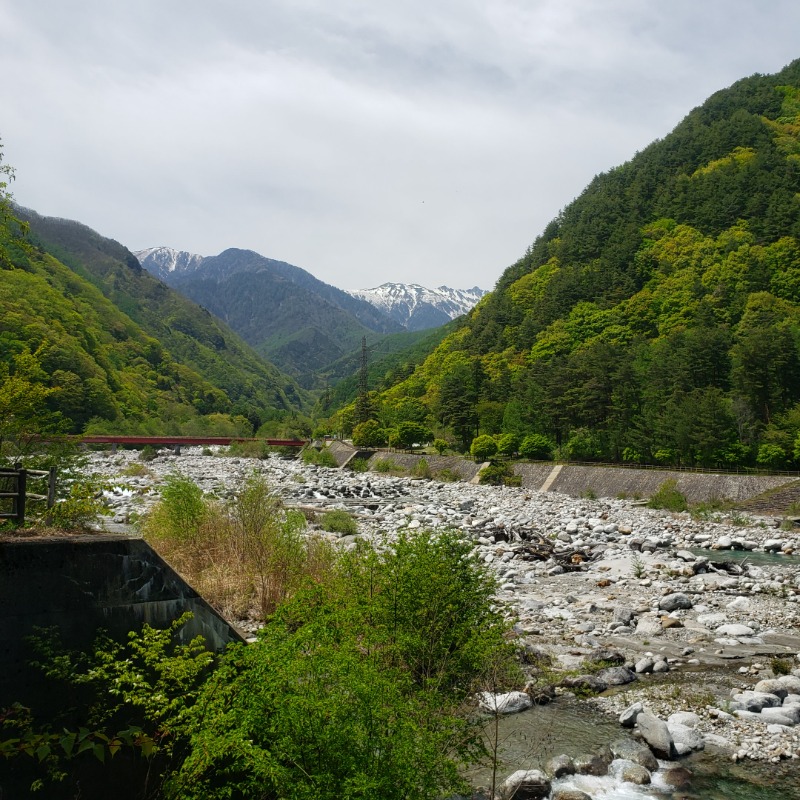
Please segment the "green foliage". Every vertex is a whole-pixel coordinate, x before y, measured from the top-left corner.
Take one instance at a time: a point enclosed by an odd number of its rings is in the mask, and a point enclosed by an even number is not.
[[[411,421],[404,421],[399,423],[390,436],[390,445],[404,449],[412,449],[416,446],[423,446],[428,443],[433,439],[433,435],[431,431],[422,424]]]
[[[440,456],[446,452],[449,447],[449,443],[445,440],[440,438],[435,438],[432,444],[433,447]]]
[[[366,473],[369,469],[369,463],[368,459],[362,458],[354,458],[348,462],[347,467],[350,470],[357,473]]]
[[[512,652],[503,638],[504,625],[491,610],[493,584],[471,555],[470,546],[451,534],[408,537],[379,552],[370,549],[342,556],[336,580],[310,588],[282,607],[257,644],[229,653],[199,702],[190,753],[170,787],[169,795],[184,798],[262,797],[325,798],[435,798],[466,790],[458,773],[459,764],[472,762],[482,751],[477,724],[464,717],[462,704],[502,653],[508,663]]]
[[[421,458],[412,468],[410,471],[412,477],[427,479],[431,479],[432,473],[429,463],[425,458]]]
[[[368,420],[355,426],[352,436],[353,446],[372,448],[381,447],[387,445],[388,437],[386,432],[377,420]]]
[[[663,509],[675,512],[679,512],[687,510],[687,502],[685,496],[678,491],[676,487],[677,483],[676,479],[667,479],[652,496],[646,505],[651,508]]]
[[[404,470],[401,465],[391,458],[383,458],[375,461],[373,465],[374,471],[380,473],[402,473]]]
[[[329,468],[338,468],[338,464],[332,452],[327,448],[322,448],[320,451],[313,447],[306,447],[302,453],[302,459],[304,463]]]
[[[66,496],[57,500],[53,507],[42,513],[52,526],[64,530],[85,530],[97,521],[97,517],[104,511],[105,507],[102,499],[103,483],[92,480],[85,480],[72,482]]]
[[[378,398],[386,404],[405,397],[422,399],[440,434],[454,436],[466,449],[477,432],[545,437],[561,458],[724,468],[756,465],[763,444],[762,463],[774,469],[780,461],[776,446],[793,458],[800,414],[800,172],[800,123],[796,95],[800,88],[800,62],[794,62],[777,75],[750,77],[711,97],[665,138],[649,146],[625,164],[598,177],[554,220],[488,296],[409,377]]]
[[[485,434],[477,437],[473,440],[470,446],[470,453],[476,462],[483,462],[487,461],[497,453],[497,444],[491,436]]]
[[[161,490],[161,500],[146,517],[143,527],[146,536],[155,535],[162,539],[191,540],[197,536],[201,525],[208,517],[208,508],[201,489],[190,479],[174,473],[165,479],[165,484]]]
[[[32,665],[48,680],[53,691],[47,691],[47,704],[26,710],[18,706],[4,717],[0,754],[10,761],[11,778],[18,784],[35,782],[52,797],[73,797],[95,786],[103,786],[103,792],[125,797],[159,797],[164,776],[182,756],[187,714],[209,674],[214,656],[206,650],[202,636],[184,644],[178,644],[179,630],[192,616],[185,614],[163,631],[145,624],[122,644],[101,633],[88,653],[66,650],[56,629],[40,629],[31,641],[36,655]]]
[[[462,476],[457,472],[448,468],[440,469],[434,474],[434,478],[442,482],[458,482],[462,480]]]
[[[337,533],[341,535],[355,535],[358,531],[357,523],[347,511],[340,509],[333,509],[324,513],[321,520],[321,526],[325,531]]]
[[[791,673],[793,666],[794,666],[792,660],[787,658],[773,657],[770,661],[770,668],[775,676],[787,675]]]
[[[787,459],[786,453],[783,448],[777,445],[768,443],[764,443],[759,446],[758,452],[756,460],[759,466],[775,469],[785,468]]]
[[[515,475],[510,465],[506,462],[494,462],[483,468],[479,474],[479,483],[485,485],[492,485],[521,486],[521,476]]]
[[[520,438],[517,434],[508,433],[502,435],[497,438],[497,453],[502,456],[511,457],[518,451],[521,443]]]
[[[158,455],[157,451],[153,446],[149,445],[145,445],[141,450],[139,456],[140,460],[146,463],[154,460]]]
[[[519,447],[519,454],[524,458],[534,460],[549,460],[552,458],[553,444],[547,437],[540,434],[532,434],[525,437],[522,441]]]

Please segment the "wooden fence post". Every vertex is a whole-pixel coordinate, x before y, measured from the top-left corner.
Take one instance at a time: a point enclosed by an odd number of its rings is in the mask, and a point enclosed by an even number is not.
[[[48,477],[47,507],[49,509],[53,507],[55,503],[56,493],[56,467],[50,467]]]
[[[24,525],[25,515],[26,495],[27,473],[26,469],[19,469],[17,477],[17,494],[15,506],[16,522],[20,525]]]

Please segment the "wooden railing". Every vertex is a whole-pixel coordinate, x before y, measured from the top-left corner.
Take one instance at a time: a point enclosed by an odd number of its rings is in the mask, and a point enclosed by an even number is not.
[[[24,524],[27,501],[32,500],[46,502],[48,510],[54,505],[56,488],[56,471],[54,467],[46,471],[40,470],[12,469],[0,469],[0,519],[11,519],[20,525]],[[46,480],[47,484],[47,494],[32,493],[28,491],[29,480]],[[10,510],[4,510],[9,504],[2,501],[10,500]]]

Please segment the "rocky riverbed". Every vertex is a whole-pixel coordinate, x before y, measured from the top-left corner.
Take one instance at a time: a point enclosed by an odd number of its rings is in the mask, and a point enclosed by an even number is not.
[[[205,491],[225,498],[254,470],[263,474],[287,504],[322,509],[345,508],[357,518],[361,537],[390,536],[400,530],[458,528],[473,541],[478,555],[496,574],[499,582],[498,604],[514,617],[516,633],[531,665],[530,695],[546,695],[545,683],[556,683],[556,694],[595,695],[583,702],[621,719],[620,726],[634,727],[660,758],[669,759],[706,747],[729,759],[776,762],[800,758],[800,548],[800,530],[778,519],[737,516],[701,519],[649,509],[624,500],[584,499],[507,487],[487,487],[327,469],[273,457],[262,461],[205,455],[197,447],[179,456],[161,454],[138,476],[130,465],[140,463],[136,451],[91,454],[91,468],[115,486],[107,493],[110,530],[124,528],[157,500],[159,482],[169,474],[180,473],[193,478]],[[661,738],[657,746],[649,739],[648,726]]]

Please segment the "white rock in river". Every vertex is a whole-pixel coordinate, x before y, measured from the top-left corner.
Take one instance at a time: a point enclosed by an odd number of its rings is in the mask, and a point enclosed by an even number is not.
[[[531,707],[533,703],[530,697],[526,692],[516,691],[505,693],[482,692],[477,695],[480,707],[489,713],[510,714],[521,712]]]
[[[716,628],[715,635],[738,638],[739,637],[748,637],[753,636],[755,632],[751,627],[741,624],[726,624]]]

